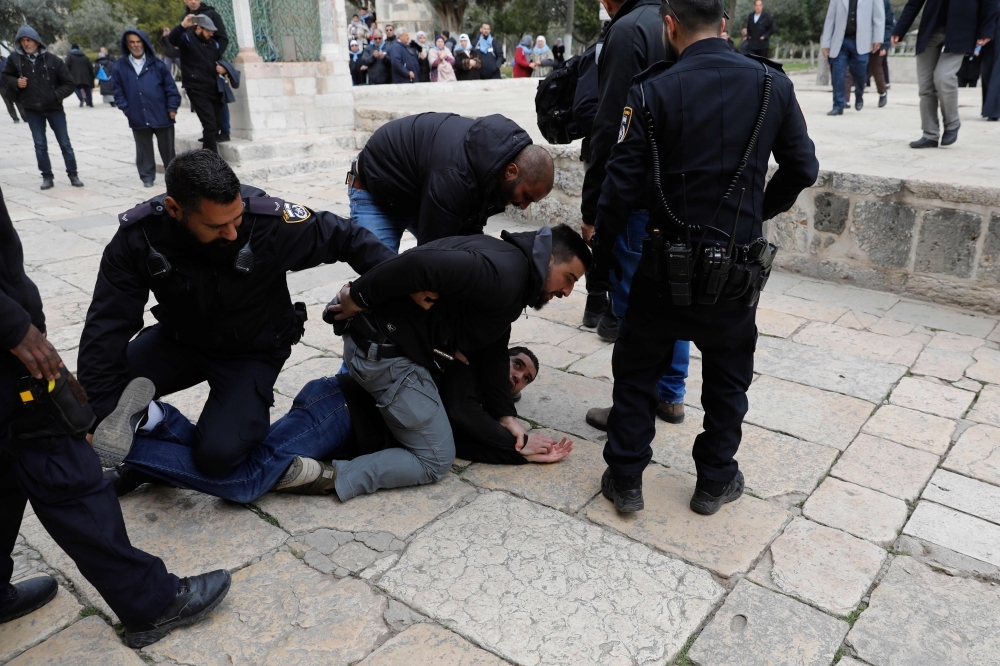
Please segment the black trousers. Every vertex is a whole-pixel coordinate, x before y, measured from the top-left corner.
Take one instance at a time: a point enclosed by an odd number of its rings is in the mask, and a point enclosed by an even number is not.
[[[85,85],[76,85],[75,89],[76,95],[81,104],[85,102],[88,107],[93,107],[92,96],[92,85]]]
[[[26,118],[22,104],[14,99],[14,94],[2,89],[0,93],[8,112],[12,119],[16,122],[18,121],[18,111],[20,114],[21,120],[26,120]]]
[[[221,96],[217,91],[213,93],[188,89],[187,93],[193,110],[197,115],[203,127],[203,148],[217,152],[217,136],[222,126],[223,103]]]
[[[608,439],[603,455],[614,476],[639,476],[652,457],[651,443],[655,434],[655,411],[658,401],[656,383],[671,365],[675,340],[690,340],[701,350],[703,370],[702,404],[705,410],[704,431],[696,437],[692,451],[699,478],[727,484],[736,474],[738,466],[734,458],[740,443],[742,422],[748,408],[746,392],[751,384],[756,340],[755,307],[747,307],[735,302],[725,302],[712,306],[673,306],[669,293],[638,272],[634,278],[627,311],[614,349],[612,363],[614,377],[613,404],[608,423]]]
[[[98,591],[126,626],[144,623],[156,617],[177,596],[178,578],[167,571],[162,560],[133,547],[129,540],[118,499],[112,486],[104,479],[98,458],[85,439],[66,436],[11,442],[11,426],[22,406],[17,392],[17,381],[28,372],[11,354],[0,363],[0,589],[5,589],[13,572],[12,553],[26,504],[30,500],[36,516],[53,539],[73,560],[83,575]]]
[[[228,355],[180,344],[166,336],[158,325],[145,330],[128,345],[128,378],[145,377],[154,382],[157,398],[186,389],[205,381],[209,383],[210,393],[196,426],[196,438],[192,445],[195,463],[203,473],[213,476],[229,475],[267,435],[270,427],[269,411],[274,401],[273,386],[284,362],[290,354],[290,346],[270,353],[252,353]]]
[[[153,139],[155,135],[158,150],[165,169],[175,156],[174,139],[174,125],[161,128],[132,128],[136,146],[136,163],[139,175],[143,183],[151,183],[155,181],[156,170],[153,149]]]
[[[762,57],[768,57],[769,50],[769,46],[763,46],[751,45],[747,47],[750,54],[755,55]]]

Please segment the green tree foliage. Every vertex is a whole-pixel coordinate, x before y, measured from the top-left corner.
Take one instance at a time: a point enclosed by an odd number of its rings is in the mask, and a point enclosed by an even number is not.
[[[180,17],[186,8],[181,0],[118,0],[125,12],[137,18],[137,27],[147,33],[153,41],[155,45],[163,27],[168,27],[172,28],[180,22]],[[205,4],[212,5],[211,0],[204,0]],[[235,35],[230,38],[235,40]]]
[[[777,36],[784,43],[805,45],[814,42],[819,42],[822,32],[829,0],[775,0],[771,3],[771,11],[778,28]]]
[[[83,48],[95,50],[103,46],[113,53],[117,52],[122,33],[125,29],[136,25],[136,18],[125,11],[121,5],[104,0],[83,0],[71,12],[66,25],[66,35],[69,41],[80,44]]]
[[[524,34],[538,35],[545,34],[551,47],[564,32],[566,17],[566,0],[477,0],[476,5],[469,9],[465,26],[468,30],[476,30],[482,22],[490,23],[494,33],[510,45],[516,44]],[[594,0],[576,0],[574,12],[574,37],[581,45],[591,43],[597,38],[601,27],[598,15],[598,2]]]
[[[52,44],[64,32],[69,6],[69,0],[0,0],[0,39],[12,45],[17,30],[26,23],[32,26],[46,43]]]

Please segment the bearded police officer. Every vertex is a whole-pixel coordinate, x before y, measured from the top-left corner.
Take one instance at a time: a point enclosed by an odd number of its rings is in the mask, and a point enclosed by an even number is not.
[[[612,249],[632,209],[649,207],[651,216],[623,327],[613,354],[614,390],[604,457],[609,466],[602,480],[602,492],[623,513],[643,509],[641,474],[651,458],[657,380],[670,362],[675,339],[692,340],[703,353],[704,430],[693,442],[698,481],[690,506],[696,512],[708,515],[741,496],[745,481],[734,458],[741,440],[741,424],[748,407],[746,392],[751,382],[756,336],[755,318],[757,298],[767,279],[776,248],[762,238],[762,222],[790,208],[801,191],[815,182],[819,164],[791,83],[775,62],[733,53],[719,36],[725,25],[722,0],[664,0],[660,8],[670,61],[655,66],[635,79],[622,115],[618,141],[608,163],[597,214],[595,259],[603,271],[619,270]],[[773,153],[779,167],[765,187],[769,156]]]
[[[107,468],[122,462],[137,429],[169,438],[170,433],[153,432],[171,407],[151,400],[208,381],[210,392],[191,441],[177,442],[193,447],[195,463],[203,473],[216,476],[228,475],[268,433],[274,381],[304,329],[305,305],[291,303],[285,272],[345,260],[360,274],[394,255],[369,232],[349,220],[270,197],[254,187],[242,186],[229,166],[213,151],[197,150],[178,155],[166,169],[166,193],[119,215],[120,227],[105,250],[82,337],[78,365],[80,379],[90,395],[98,419],[104,419],[94,434],[93,445]],[[157,301],[151,312],[158,322],[130,341],[143,326],[143,310],[151,290]]]

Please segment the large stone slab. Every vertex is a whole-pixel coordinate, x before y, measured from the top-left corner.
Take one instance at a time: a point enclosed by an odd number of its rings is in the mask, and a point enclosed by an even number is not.
[[[828,666],[849,628],[848,624],[788,597],[765,589],[744,580],[739,582],[715,616],[693,645],[688,656],[697,666],[773,666],[791,664],[798,666]]]
[[[131,541],[135,547],[161,557],[170,571],[181,577],[221,568],[235,570],[284,543],[288,535],[239,505],[193,491],[146,485],[121,499],[122,511]],[[63,573],[91,603],[116,620],[116,615],[79,571],[76,566],[41,526],[33,515],[22,523],[21,532],[29,544],[41,553],[49,564]]]
[[[511,343],[530,347],[531,344],[546,344],[555,346],[580,333],[578,328],[569,326],[548,320],[538,316],[529,316],[518,318],[511,326]]]
[[[961,380],[965,374],[966,369],[975,362],[973,358],[968,352],[927,347],[920,355],[912,369],[913,374],[935,377],[952,382]]]
[[[387,642],[357,666],[505,666],[506,662],[455,634],[436,625],[421,623],[410,627]]]
[[[523,391],[521,400],[517,404],[517,410],[521,416],[541,426],[572,434],[591,441],[597,441],[605,434],[585,423],[586,412],[593,407],[611,407],[612,386],[610,382],[592,379],[555,370],[547,370],[539,374],[529,390]]]
[[[983,339],[980,337],[958,334],[947,331],[937,331],[927,346],[931,348],[968,352],[973,352],[984,344]]]
[[[772,543],[769,554],[748,576],[753,581],[814,605],[835,615],[845,616],[855,609],[873,582],[888,554],[881,548],[839,530],[829,528],[807,520],[797,519]]]
[[[776,337],[787,338],[808,321],[804,318],[798,317],[780,312],[758,308],[756,315],[756,323],[758,330],[761,334]]]
[[[803,515],[819,523],[830,526],[886,547],[893,543],[907,519],[908,507],[904,501],[865,487],[828,477],[802,506]]]
[[[808,442],[747,424],[743,426],[743,437],[736,457],[745,476],[747,488],[756,496],[766,499],[792,493],[810,494],[826,473],[838,455],[837,449]],[[661,437],[659,426],[654,444],[654,460],[692,474],[697,474],[691,452],[695,435],[701,432],[700,419],[697,428],[685,428],[695,434],[686,438],[679,433],[669,438]],[[669,432],[680,427],[669,425],[661,430]]]
[[[558,509],[574,513],[580,509],[600,491],[600,480],[606,466],[603,457],[603,445],[583,440],[575,440],[573,450],[564,460],[553,464],[501,465],[473,464],[463,472],[462,477],[476,486],[493,490],[504,490],[518,496]],[[555,438],[562,438],[564,434],[554,431],[542,431],[542,433]]]
[[[878,334],[863,330],[856,330],[842,326],[820,322],[812,322],[792,337],[793,341],[804,345],[821,348],[863,358],[892,364],[911,365],[919,356],[923,347],[918,341]]]
[[[931,502],[921,501],[904,528],[903,533],[939,545],[989,564],[1000,566],[1000,526]]]
[[[402,540],[457,504],[472,498],[476,492],[474,488],[450,473],[436,483],[417,487],[382,490],[371,495],[355,497],[345,503],[332,498],[301,497],[278,493],[269,493],[255,502],[261,509],[277,519],[282,526],[294,534],[300,534],[322,528],[351,532],[388,532]]]
[[[847,312],[847,308],[770,292],[766,288],[760,295],[759,307],[769,310],[784,313],[805,319],[830,323],[834,322]]]
[[[1000,351],[986,347],[982,347],[974,351],[972,355],[975,360],[975,364],[965,370],[965,375],[973,379],[995,384],[1000,384]]]
[[[708,573],[562,513],[501,493],[489,493],[436,523],[412,542],[398,564],[381,577],[379,585],[412,607],[513,662],[526,665],[617,666],[659,664],[674,657],[724,592]]]
[[[984,387],[980,393],[973,408],[968,415],[968,419],[977,422],[1000,426],[1000,385],[993,385],[991,384]]]
[[[799,284],[784,292],[787,295],[839,306],[857,311],[882,315],[890,308],[899,301],[898,297],[889,293],[858,288],[826,282],[807,281]]]
[[[308,382],[321,377],[336,375],[343,361],[339,358],[333,357],[319,356],[285,368],[279,375],[275,383],[275,390],[287,397],[294,399],[298,393]],[[316,351],[317,356],[322,352]]]
[[[60,586],[54,599],[41,608],[27,615],[4,624],[0,630],[0,663],[6,663],[11,659],[55,634],[80,618],[79,613],[82,608],[76,600],[64,587]]]
[[[125,647],[112,628],[98,617],[92,616],[77,622],[68,628],[9,662],[7,666],[144,666],[143,660],[133,651]]]
[[[600,379],[608,381],[613,381],[612,360],[614,346],[608,346],[577,361],[572,364],[566,369],[571,373],[594,379]]]
[[[336,579],[313,570],[288,553],[280,552],[234,574],[232,592],[203,622],[173,633],[143,651],[154,657],[169,659],[174,663],[201,664],[210,654],[213,664],[272,664],[285,666],[344,665],[355,663],[370,653],[390,631],[382,618],[388,601],[357,579]]]
[[[922,495],[922,499],[932,501],[1000,525],[1000,487],[989,484],[944,470],[937,470]]]
[[[955,422],[948,419],[893,405],[882,405],[863,426],[862,431],[868,434],[940,455],[946,453],[955,429]]]
[[[746,421],[757,425],[840,450],[844,450],[853,439],[874,409],[874,404],[852,397],[782,380],[774,377],[763,376],[753,383],[748,391],[749,405]]]
[[[943,462],[942,467],[996,485],[1000,485],[1000,428],[986,425],[974,425],[964,432]]]
[[[887,573],[871,596],[869,608],[861,614],[847,638],[862,660],[876,666],[997,666],[1000,662],[1000,633],[996,629],[1000,624],[1000,587],[965,578],[955,577],[933,572],[931,568],[909,557],[896,557]]]
[[[938,465],[939,459],[937,455],[861,433],[854,441],[831,470],[831,475],[846,481],[870,488],[907,501],[915,501]]]
[[[910,377],[904,377],[890,395],[889,401],[893,404],[953,419],[962,417],[976,395],[971,392],[945,385],[932,381]]]
[[[892,387],[907,371],[906,366],[864,359],[851,354],[808,346],[777,338],[762,338],[758,340],[753,369],[762,374],[871,401],[880,401],[888,394]]]
[[[745,494],[740,500],[727,504],[714,516],[704,517],[691,511],[688,505],[697,479],[690,474],[650,465],[643,474],[643,491],[646,507],[643,511],[624,516],[616,511],[612,503],[600,495],[585,510],[589,519],[617,530],[636,540],[649,544],[726,577],[746,572],[780,530],[788,518],[787,512],[775,504]]]
[[[931,304],[906,301],[901,301],[895,305],[887,312],[887,316],[897,320],[960,334],[984,338],[992,331],[997,322],[996,318],[969,314],[953,309]]]

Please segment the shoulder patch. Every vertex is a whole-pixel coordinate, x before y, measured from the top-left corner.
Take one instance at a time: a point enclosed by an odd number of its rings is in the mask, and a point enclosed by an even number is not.
[[[621,143],[626,137],[629,130],[633,112],[632,108],[626,106],[623,110],[622,118],[618,136],[618,143]]]
[[[289,202],[284,202],[283,207],[283,216],[286,223],[291,224],[303,222],[309,219],[312,215],[312,211],[301,205]]]
[[[264,197],[255,196],[245,199],[245,207],[248,212],[259,215],[281,216],[284,203],[283,199],[272,197]]]
[[[153,200],[141,203],[125,212],[118,215],[118,221],[122,227],[127,227],[153,214],[160,214],[165,210],[162,202]]]

